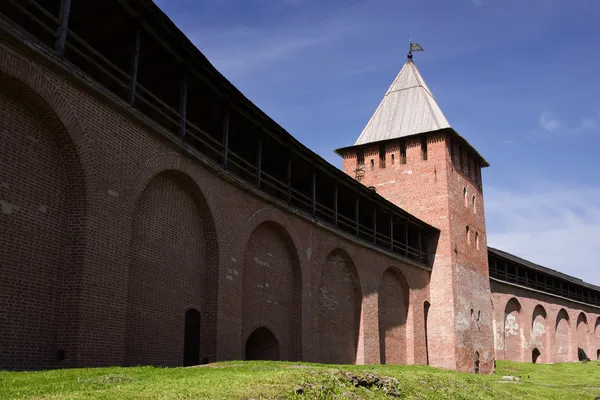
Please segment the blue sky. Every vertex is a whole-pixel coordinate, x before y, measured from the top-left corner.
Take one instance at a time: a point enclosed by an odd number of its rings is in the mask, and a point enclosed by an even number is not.
[[[600,2],[587,0],[166,0],[155,1],[210,60],[245,95],[304,144],[338,167],[342,164],[332,149],[353,144],[404,62],[410,37],[424,47],[424,52],[415,53],[414,60],[451,125],[474,145],[492,165],[483,172],[488,244],[600,285],[600,265],[596,251],[600,244],[600,103]]]

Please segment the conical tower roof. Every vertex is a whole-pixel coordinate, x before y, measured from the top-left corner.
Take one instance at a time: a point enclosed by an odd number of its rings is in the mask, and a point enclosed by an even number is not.
[[[404,137],[426,132],[434,131],[451,127],[443,114],[434,97],[411,58],[408,59],[388,90],[380,104],[357,140],[355,145],[359,145],[386,140]]]

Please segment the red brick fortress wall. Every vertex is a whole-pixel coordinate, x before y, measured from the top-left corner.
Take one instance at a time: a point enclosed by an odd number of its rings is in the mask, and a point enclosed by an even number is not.
[[[424,303],[429,302],[429,269],[354,239],[271,202],[260,192],[213,168],[139,116],[59,68],[48,65],[35,55],[0,44],[0,155],[0,259],[2,275],[0,281],[0,368],[19,369],[144,364],[182,366],[186,337],[186,315],[199,314],[200,359],[209,361],[274,356],[282,359],[335,362],[379,363],[383,353],[389,361],[426,364]],[[401,318],[390,317],[387,307],[401,307]],[[380,341],[380,331],[391,333]]]
[[[494,319],[495,350],[497,359],[526,362],[549,363],[578,361],[578,348],[583,349],[588,357],[593,360],[598,359],[600,348],[600,309],[577,302],[510,284],[492,280],[491,284]]]

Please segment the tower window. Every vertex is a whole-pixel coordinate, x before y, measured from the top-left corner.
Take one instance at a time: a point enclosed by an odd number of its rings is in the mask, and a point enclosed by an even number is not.
[[[424,135],[422,135],[420,141],[421,139],[421,150],[422,160],[426,161],[428,159],[427,148],[427,137]]]
[[[400,163],[402,164],[406,164],[407,160],[406,146],[406,142],[403,138],[400,142]]]
[[[374,159],[371,158],[370,161],[371,169],[374,169]]]
[[[385,168],[386,158],[386,152],[385,145],[384,143],[380,143],[379,148],[379,154],[380,168]]]
[[[479,242],[479,235],[477,231],[475,234],[476,249],[478,250],[480,249]]]
[[[470,233],[470,228],[467,224],[466,229],[466,239],[467,243],[470,247],[471,244]]]
[[[467,189],[465,186],[463,189],[463,195],[465,207],[468,207],[468,196]]]
[[[473,211],[476,215],[477,212],[476,207],[476,196],[474,195],[472,195],[472,203]]]
[[[359,166],[363,166],[364,164],[364,149],[358,149],[357,154],[357,165]]]
[[[393,165],[395,162],[394,153],[392,153],[391,156],[391,164]]]

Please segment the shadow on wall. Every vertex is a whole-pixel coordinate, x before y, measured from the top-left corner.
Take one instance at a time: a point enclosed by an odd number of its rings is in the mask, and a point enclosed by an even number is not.
[[[279,344],[275,336],[268,328],[261,327],[257,329],[248,337],[245,348],[246,360],[280,360],[280,353]]]
[[[9,239],[10,245],[0,246],[3,282],[18,283],[3,285],[0,303],[1,317],[3,327],[9,329],[10,335],[4,335],[0,355],[0,368],[22,369],[63,367],[74,362],[76,335],[80,321],[72,300],[74,293],[79,293],[86,246],[87,213],[86,176],[84,165],[84,151],[74,145],[76,119],[68,108],[68,102],[42,77],[37,77],[36,84],[47,89],[40,95],[27,84],[0,72],[0,147],[2,194],[0,208],[2,215],[1,237]],[[21,65],[11,62],[6,65]]]
[[[409,300],[409,286],[403,274],[397,268],[388,268],[382,276],[379,288],[378,304],[380,351],[380,362],[383,364],[406,364],[407,360],[406,324],[408,312]]]
[[[332,363],[351,364],[355,363],[359,336],[362,296],[360,284],[356,268],[352,260],[346,252],[340,249],[335,249],[328,256],[322,272],[320,291],[320,316],[319,320],[321,360],[326,363]]]

